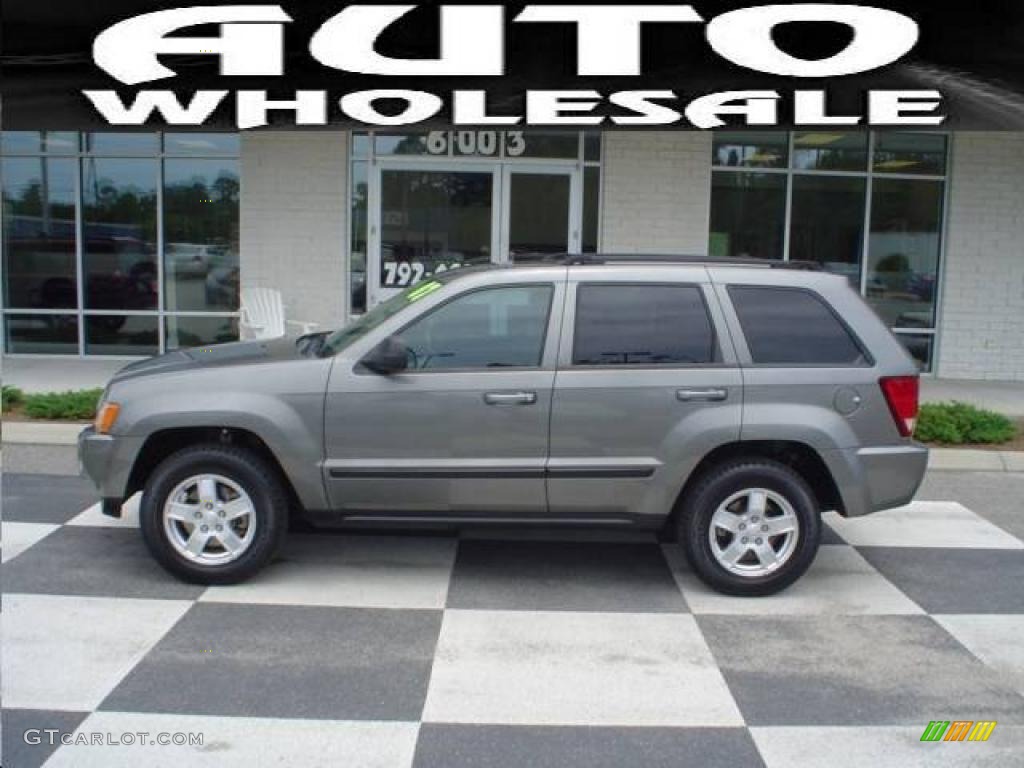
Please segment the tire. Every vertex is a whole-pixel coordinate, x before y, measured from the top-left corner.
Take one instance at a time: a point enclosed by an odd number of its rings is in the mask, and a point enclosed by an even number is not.
[[[808,569],[817,553],[821,535],[821,520],[814,494],[802,476],[786,465],[767,459],[752,458],[730,461],[709,471],[688,491],[677,520],[678,538],[689,562],[702,581],[719,592],[739,596],[762,596],[776,593],[791,585]]]
[[[270,561],[283,543],[288,524],[288,499],[276,468],[251,451],[229,445],[202,444],[173,453],[155,469],[145,486],[140,509],[140,525],[143,538],[150,552],[165,569],[184,581],[209,585],[237,583],[250,577]],[[194,541],[193,555],[185,552]]]

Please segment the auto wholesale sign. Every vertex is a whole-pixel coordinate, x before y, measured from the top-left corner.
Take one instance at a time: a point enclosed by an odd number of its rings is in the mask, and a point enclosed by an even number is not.
[[[248,130],[269,125],[320,126],[334,123],[386,127],[439,124],[504,130],[532,126],[635,128],[674,127],[696,128],[785,126],[990,127],[1024,124],[1024,102],[1010,62],[1021,57],[1011,32],[1020,29],[1020,11],[1003,2],[997,14],[972,7],[973,19],[956,18],[930,4],[781,3],[611,4],[436,3],[382,4],[309,2],[192,5],[140,11],[141,3],[111,2],[71,33],[89,52],[60,78],[76,87],[50,96],[63,115],[74,113],[93,123],[117,126],[222,126]],[[52,116],[56,109],[18,87],[27,77],[51,74],[61,65],[50,53],[29,54],[33,44],[53,46],[36,33],[17,36],[5,63],[13,79],[8,104],[15,120],[23,107]],[[975,60],[975,73],[963,66]]]

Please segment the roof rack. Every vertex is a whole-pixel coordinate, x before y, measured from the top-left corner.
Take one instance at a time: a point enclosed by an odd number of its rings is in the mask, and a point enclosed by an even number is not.
[[[821,271],[821,265],[817,262],[796,260],[788,261],[735,257],[718,257],[690,254],[615,254],[593,253],[581,254],[559,253],[540,253],[529,252],[512,254],[514,263],[534,263],[563,264],[567,266],[590,265],[621,263],[667,263],[718,266],[749,266],[765,268],[802,270],[807,271]]]

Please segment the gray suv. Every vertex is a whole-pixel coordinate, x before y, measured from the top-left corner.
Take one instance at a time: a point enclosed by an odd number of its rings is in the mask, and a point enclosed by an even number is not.
[[[298,339],[236,343],[177,351],[126,367],[109,383],[95,425],[82,433],[79,444],[82,466],[100,489],[105,513],[119,517],[123,500],[142,490],[140,529],[152,554],[174,575],[200,583],[233,583],[256,573],[279,549],[292,516],[323,524],[525,524],[655,530],[680,544],[697,574],[716,590],[737,595],[773,594],[806,571],[819,547],[822,510],[853,517],[904,504],[912,498],[926,470],[927,450],[912,440],[918,393],[917,365],[844,278],[785,264],[637,256],[590,256],[524,260],[512,267],[470,268],[429,279],[390,299],[338,332]]]

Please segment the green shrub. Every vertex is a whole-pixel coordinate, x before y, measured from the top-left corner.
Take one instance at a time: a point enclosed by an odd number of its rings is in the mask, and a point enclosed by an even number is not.
[[[2,393],[2,411],[7,412],[16,406],[24,403],[24,394],[20,389],[5,384],[0,390]]]
[[[83,420],[92,419],[95,415],[98,402],[102,394],[103,389],[87,389],[74,391],[33,394],[26,395],[24,411],[29,417],[37,419],[68,420]]]
[[[915,433],[916,438],[923,441],[946,444],[995,444],[1007,442],[1015,438],[1016,428],[1010,419],[1000,414],[960,402],[925,404],[921,406]]]

